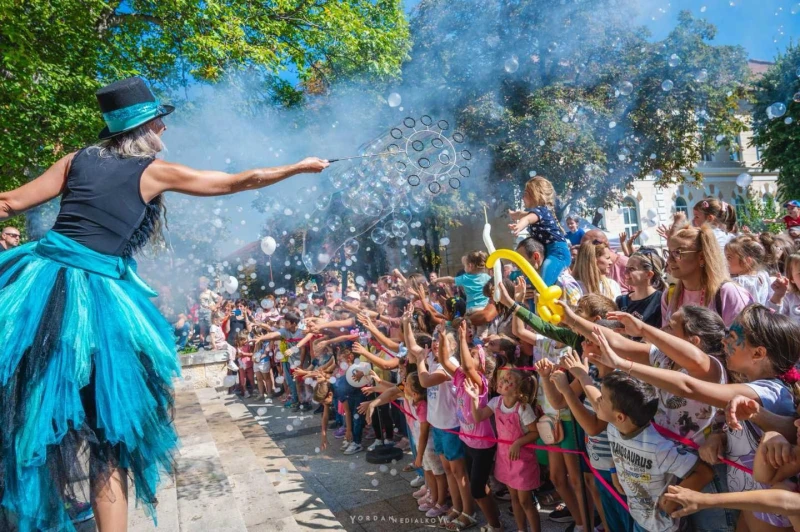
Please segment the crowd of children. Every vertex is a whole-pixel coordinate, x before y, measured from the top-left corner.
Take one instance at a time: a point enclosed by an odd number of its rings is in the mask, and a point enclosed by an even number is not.
[[[667,242],[664,252],[627,243],[621,253],[609,247],[607,237],[599,230],[582,231],[569,219],[566,232],[556,218],[554,189],[544,177],[535,177],[524,188],[525,211],[511,211],[511,230],[523,238],[518,249],[547,282],[564,288],[563,321],[554,326],[532,312],[535,294],[524,279],[507,270],[495,302],[494,282],[486,270],[486,253],[477,250],[464,256],[462,273],[454,277],[391,274],[366,287],[333,287],[325,293],[272,299],[266,308],[248,309],[244,301],[225,312],[217,294],[201,294],[213,348],[229,352],[228,371],[240,379],[232,391],[251,401],[283,401],[285,407],[322,413],[321,448],[330,452],[329,421],[345,455],[364,452],[363,441],[374,440],[368,451],[394,446],[409,449],[419,510],[449,530],[503,530],[497,499],[510,499],[516,530],[541,530],[540,506],[562,501],[548,518],[570,524],[573,531],[755,531],[800,528],[800,498],[796,476],[800,471],[797,362],[800,357],[800,253],[790,235],[737,233],[735,209],[713,197],[696,203],[691,223],[681,216],[660,231]],[[798,219],[798,203],[788,202],[789,220]]]

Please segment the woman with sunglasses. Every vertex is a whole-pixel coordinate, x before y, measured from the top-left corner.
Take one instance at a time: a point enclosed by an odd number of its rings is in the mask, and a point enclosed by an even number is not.
[[[662,326],[666,326],[675,310],[687,305],[696,305],[712,309],[722,317],[726,326],[730,326],[736,317],[752,300],[749,293],[731,281],[724,256],[711,227],[707,224],[700,227],[686,227],[676,232],[668,238],[668,249],[665,253],[669,274],[678,281],[663,293],[661,304]]]
[[[624,279],[631,291],[616,298],[616,303],[621,312],[630,313],[647,324],[657,327],[661,327],[662,320],[661,313],[661,301],[662,293],[666,286],[663,276],[664,262],[655,249],[643,247],[630,256],[624,271]]]

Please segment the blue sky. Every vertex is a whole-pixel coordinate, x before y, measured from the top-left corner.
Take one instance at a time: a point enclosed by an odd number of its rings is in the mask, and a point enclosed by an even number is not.
[[[800,1],[790,0],[641,0],[642,10],[637,21],[651,29],[654,38],[659,39],[665,36],[676,23],[678,13],[683,10],[689,10],[696,16],[705,18],[719,29],[714,43],[720,44],[744,46],[752,59],[772,60],[777,52],[785,50],[793,36],[796,44],[800,37]],[[410,11],[420,0],[405,0],[406,10]],[[706,11],[700,12],[704,6]]]

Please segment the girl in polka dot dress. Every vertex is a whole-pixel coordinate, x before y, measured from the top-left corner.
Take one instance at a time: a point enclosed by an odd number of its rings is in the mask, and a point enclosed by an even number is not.
[[[565,233],[555,216],[555,192],[551,183],[543,177],[537,176],[526,183],[523,199],[525,211],[508,211],[514,223],[508,225],[516,237],[528,229],[529,234],[545,246],[545,258],[540,270],[541,277],[548,286],[555,284],[563,269],[569,266],[571,259],[570,250]]]

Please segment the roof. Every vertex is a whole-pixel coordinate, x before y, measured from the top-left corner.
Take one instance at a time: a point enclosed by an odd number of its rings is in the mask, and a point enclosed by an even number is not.
[[[770,66],[774,65],[774,63],[769,61],[764,61],[760,60],[750,59],[748,62],[748,66],[752,74],[756,77],[760,77],[767,71]]]

